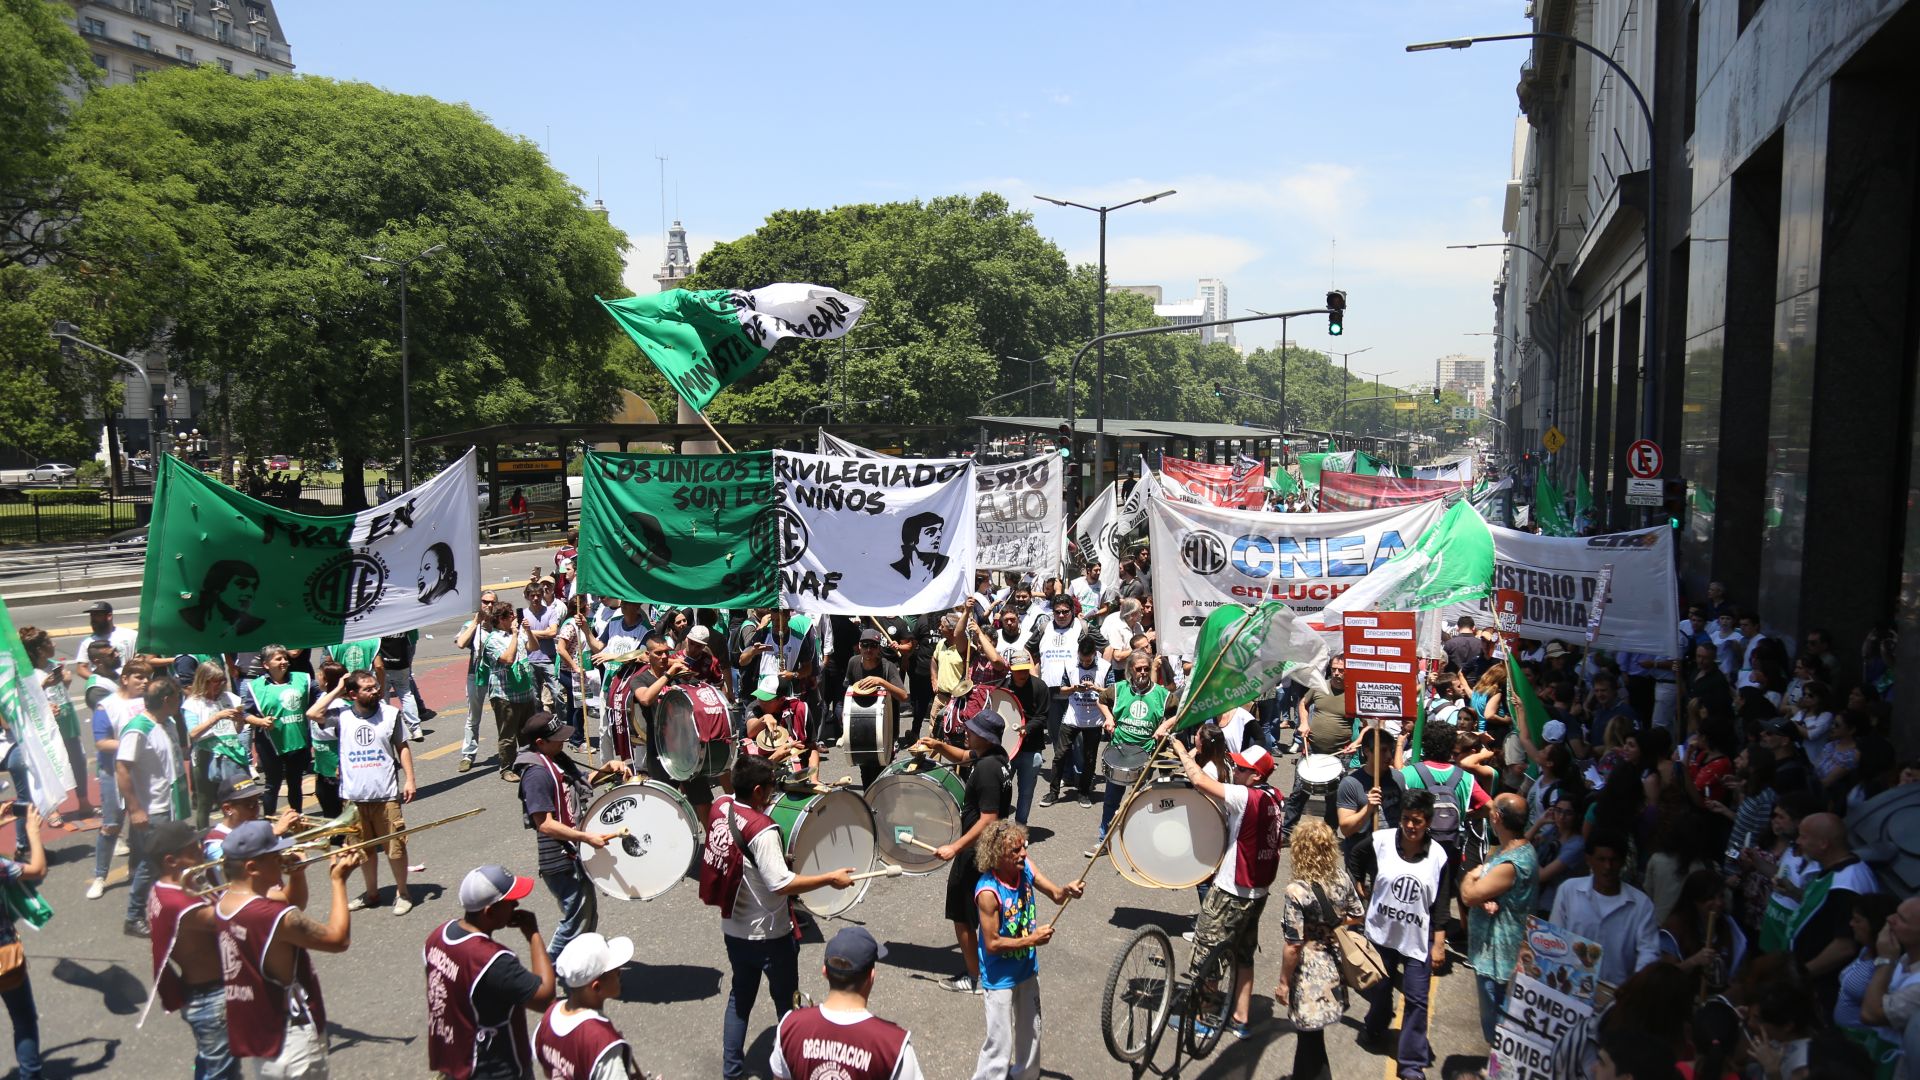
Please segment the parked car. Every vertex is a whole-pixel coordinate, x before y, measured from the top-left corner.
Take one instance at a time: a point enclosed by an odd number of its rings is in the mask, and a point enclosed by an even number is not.
[[[267,464],[268,468],[275,470],[286,470],[291,468],[291,463],[288,457],[284,455],[273,455],[268,459]]]

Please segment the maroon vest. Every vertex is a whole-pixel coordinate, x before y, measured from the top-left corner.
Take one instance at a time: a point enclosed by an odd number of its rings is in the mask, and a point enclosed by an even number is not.
[[[422,952],[427,982],[429,1068],[454,1080],[466,1080],[472,1074],[482,1040],[503,1036],[509,1038],[522,1073],[531,1075],[531,1058],[523,1009],[513,1008],[507,1021],[498,1027],[482,1028],[472,998],[485,972],[503,955],[512,956],[511,950],[482,933],[464,931],[454,919],[432,931]]]
[[[705,904],[720,907],[723,917],[731,917],[744,874],[745,848],[758,835],[775,824],[772,819],[724,794],[710,805],[707,834],[700,867],[699,896]],[[730,808],[739,831],[738,836],[727,820]]]
[[[1234,882],[1237,886],[1265,888],[1270,886],[1277,876],[1282,826],[1282,797],[1269,786],[1259,785],[1247,788],[1247,803],[1242,815],[1239,832],[1236,838]]]
[[[778,1042],[789,1075],[799,1080],[817,1076],[830,1076],[838,1080],[888,1080],[895,1072],[907,1041],[906,1029],[872,1015],[854,1024],[842,1025],[825,1018],[817,1006],[790,1011],[779,1023]]]
[[[325,1031],[325,1012],[320,987],[307,950],[294,949],[294,985],[282,985],[266,974],[266,958],[283,916],[294,908],[283,902],[255,895],[229,917],[215,910],[220,921],[219,942],[223,974],[230,1050],[234,1057],[277,1058],[282,1049],[286,1029],[303,1008],[311,1013],[314,1026],[322,1035]]]
[[[561,1005],[557,1001],[547,1012],[535,1032],[536,1055],[549,1080],[589,1080],[596,1065],[610,1053],[617,1053],[626,1059],[628,1073],[639,1074],[632,1061],[630,1046],[609,1021],[598,1015],[580,1020],[567,1034],[561,1035],[553,1028],[553,1020]]]
[[[166,1012],[175,1012],[186,1003],[186,988],[177,969],[170,962],[180,922],[189,912],[209,905],[207,900],[188,893],[181,886],[157,881],[149,895],[147,909],[156,988],[161,1005]]]

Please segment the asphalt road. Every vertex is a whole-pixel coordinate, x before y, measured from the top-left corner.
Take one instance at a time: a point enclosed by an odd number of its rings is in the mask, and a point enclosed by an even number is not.
[[[469,774],[456,772],[463,703],[462,660],[451,651],[456,622],[427,628],[416,672],[429,703],[441,713],[416,751],[420,797],[406,812],[411,825],[481,806],[486,812],[412,839],[416,909],[399,919],[386,906],[355,914],[351,951],[316,959],[331,1018],[335,1076],[402,1077],[425,1073],[423,942],[433,927],[458,915],[452,897],[467,869],[491,861],[531,874],[535,839],[522,827],[515,790],[499,779],[487,751]],[[159,1076],[189,1071],[193,1044],[182,1020],[159,1014],[135,1029],[152,971],[148,942],[120,933],[127,899],[123,859],[104,898],[85,901],[94,832],[48,831],[51,871],[41,891],[57,912],[46,930],[25,934],[50,1076],[153,1068]],[[637,961],[625,971],[623,1000],[608,1009],[648,1070],[669,1077],[716,1077],[727,974],[717,917],[685,882],[651,904],[601,899],[601,931],[634,938]],[[1045,1074],[1082,1080],[1129,1075],[1103,1048],[1098,1010],[1108,968],[1135,928],[1153,922],[1176,934],[1189,928],[1198,904],[1192,890],[1152,890],[1126,882],[1104,860],[1090,873],[1087,897],[1074,903],[1041,956]],[[848,918],[869,928],[889,949],[876,992],[875,1011],[910,1027],[927,1076],[969,1077],[983,1030],[981,1001],[940,990],[937,981],[962,969],[950,925],[940,918],[945,877],[940,875],[877,880]],[[1187,1077],[1271,1077],[1290,1070],[1294,1041],[1268,995],[1277,975],[1280,916],[1276,906],[1265,914],[1253,1009],[1255,1034],[1244,1041],[1228,1035],[1210,1058],[1180,1070]],[[1035,861],[1062,882],[1080,873],[1100,812],[1070,802],[1034,811]],[[1483,1055],[1470,972],[1456,959],[1452,973],[1436,981],[1430,1034],[1438,1057]],[[1328,1035],[1334,1077],[1393,1076],[1392,1060],[1358,1048],[1358,999],[1344,1026]],[[807,934],[802,954],[802,989],[821,997],[821,942],[838,928],[825,920]],[[55,628],[85,628],[76,603],[15,611],[17,621]],[[750,1061],[764,1073],[775,1016],[763,993],[754,1018]],[[486,560],[489,581],[521,581],[535,558],[525,553]],[[549,931],[557,910],[541,887],[529,903]],[[315,915],[328,905],[324,865],[312,868]],[[837,749],[822,770],[828,778],[857,773]],[[1163,1070],[1173,1061],[1170,1037],[1157,1058]],[[1175,939],[1177,960],[1185,963],[1187,946]],[[524,954],[524,942],[510,932],[504,937]],[[1278,775],[1291,782],[1291,759]]]

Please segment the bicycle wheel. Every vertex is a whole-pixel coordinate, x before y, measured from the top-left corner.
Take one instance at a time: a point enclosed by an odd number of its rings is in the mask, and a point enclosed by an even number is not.
[[[1137,930],[1112,965],[1106,983],[1101,1012],[1103,1035],[1109,1054],[1118,1061],[1134,1063],[1150,1053],[1166,1023],[1173,996],[1173,954],[1170,937],[1160,928],[1148,925]]]
[[[1214,947],[1195,966],[1192,983],[1186,990],[1182,1029],[1188,1051],[1195,1060],[1206,1057],[1217,1045],[1226,1026],[1230,1024],[1234,1005],[1234,989],[1240,966],[1229,942]]]

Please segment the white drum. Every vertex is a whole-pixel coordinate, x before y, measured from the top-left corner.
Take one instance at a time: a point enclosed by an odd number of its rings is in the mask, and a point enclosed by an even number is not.
[[[844,697],[842,717],[848,740],[849,755],[855,761],[885,764],[891,760],[898,737],[898,722],[893,696],[883,691],[875,695],[857,695],[849,693]]]
[[[685,877],[701,847],[700,827],[691,805],[678,791],[656,780],[624,783],[603,793],[590,804],[579,827],[585,832],[610,833],[626,828],[627,835],[614,838],[602,849],[581,845],[582,862],[589,879],[605,894],[621,900],[652,900],[667,893]]]
[[[792,871],[801,875],[821,874],[848,867],[858,874],[873,869],[876,853],[874,813],[856,792],[836,788],[824,794],[783,793],[768,811],[779,829]],[[800,902],[816,916],[831,917],[845,913],[860,901],[871,882],[870,878],[844,890],[824,887],[798,895]]]
[[[1211,878],[1228,849],[1226,813],[1217,802],[1182,779],[1154,781],[1140,792],[1113,826],[1112,862],[1117,870],[1133,881],[1154,888],[1188,888]]]
[[[985,708],[992,709],[1003,719],[1004,727],[1001,741],[1009,759],[1017,755],[1024,738],[1023,727],[1027,719],[1018,698],[1010,691],[998,686],[987,689]]]
[[[1329,797],[1335,792],[1342,774],[1341,760],[1335,755],[1310,754],[1298,764],[1296,774],[1308,797]]]

